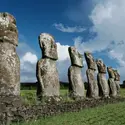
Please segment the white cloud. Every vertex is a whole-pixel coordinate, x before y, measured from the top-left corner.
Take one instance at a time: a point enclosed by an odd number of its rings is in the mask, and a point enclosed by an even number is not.
[[[21,72],[20,70],[21,78],[21,82],[35,82],[37,81],[36,76],[36,63],[38,59],[37,56],[30,46],[25,43],[21,42],[20,43],[20,44],[17,49],[18,54],[20,58],[20,63],[21,69],[20,67]],[[60,82],[61,81],[69,82],[68,81],[68,69],[71,64],[70,58],[69,56],[68,49],[69,45],[61,45],[58,41],[57,44],[57,49],[59,60],[58,58],[57,64],[57,68],[59,75]],[[86,69],[86,65],[85,58],[83,62],[84,64],[84,68],[82,70],[83,77],[84,81],[86,81],[86,77],[85,75]]]
[[[20,70],[21,78],[21,82],[35,82],[37,81],[36,76],[36,63],[38,59],[36,54],[34,50],[28,45],[24,42],[20,42],[18,47],[17,48],[17,52],[20,58],[20,63],[21,69],[20,67],[21,72]],[[61,45],[58,41],[57,45],[57,49],[59,60],[58,58],[57,64],[57,68],[59,73],[59,77],[61,81],[67,81],[68,79],[67,75],[68,69],[68,68],[70,65],[70,61],[69,57],[68,48],[70,46],[66,45]]]
[[[61,81],[68,82],[68,69],[71,64],[70,59],[66,58],[68,59],[57,61],[57,67],[59,75],[60,82]]]
[[[125,1],[123,0],[119,1],[115,0],[109,0],[111,1],[105,0],[105,2],[103,1],[101,2],[100,0],[99,2],[95,7],[92,12],[90,16],[89,16],[93,24],[93,27],[89,30],[92,32],[96,32],[98,36],[93,39],[88,40],[87,42],[82,40],[82,36],[79,40],[78,38],[80,37],[74,39],[76,45],[78,46],[77,42],[78,43],[79,43],[80,48],[83,48],[83,50],[89,50],[93,52],[98,51],[98,52],[104,50],[108,48],[113,47],[112,45],[112,41],[113,41],[118,44],[120,42],[123,40],[125,40],[125,36],[124,34],[125,30],[125,26],[124,24],[125,20],[125,16],[124,14],[125,10],[124,5],[125,7]]]
[[[116,61],[119,65],[117,68],[119,71],[121,75],[121,80],[124,80],[125,68],[125,34],[124,36],[125,30],[125,5],[125,0],[92,0],[97,2],[89,17],[93,24],[93,27],[90,28],[91,33],[92,32],[96,32],[97,34],[97,36],[93,39],[89,39],[88,41],[84,41],[83,39],[84,37],[84,33],[83,36],[79,36],[75,38],[74,39],[74,43],[79,52],[83,54],[84,52],[85,51],[98,52],[96,53],[101,52],[108,49],[107,56],[112,59],[115,59]],[[70,66],[70,62],[68,50],[69,45],[62,45],[59,43],[57,43],[57,48],[59,59],[57,62],[57,64],[61,80],[66,79],[67,79],[67,75],[68,67]],[[59,30],[63,32],[82,32],[85,30],[84,27],[78,27],[80,26],[72,27],[65,26],[62,24],[54,24],[55,27]],[[22,49],[22,51],[20,51],[22,55],[21,57],[25,55],[26,53],[22,52],[26,50],[27,49]],[[30,50],[31,51],[28,50],[27,52],[32,52],[30,53],[35,54],[34,52]],[[82,69],[85,70],[86,66]],[[85,76],[85,72],[83,70],[84,74]],[[31,69],[33,68],[28,68]]]
[[[84,34],[75,38],[74,39],[74,43],[79,52],[83,54],[85,52],[83,51],[98,52],[96,53],[101,52],[108,49],[107,56],[112,59],[115,59],[116,61],[119,65],[117,68],[119,71],[121,75],[121,80],[124,80],[125,68],[125,34],[124,36],[125,30],[125,24],[124,26],[125,18],[125,0],[98,0],[92,0],[97,2],[89,17],[93,24],[94,25],[90,29],[91,32],[96,32],[97,36],[93,39],[89,39],[88,41],[84,41]],[[60,76],[60,80],[67,80],[67,75],[68,67],[70,66],[70,62],[68,50],[69,45],[62,45],[59,43],[57,43],[57,48],[59,59],[57,62],[57,65]],[[85,30],[84,27],[77,26],[75,27],[71,27],[65,26],[62,24],[54,24],[55,27],[59,30],[63,32],[68,32],[72,33],[73,32],[82,32]],[[24,75],[25,77],[24,72],[33,72],[33,74],[31,74],[32,78],[36,79],[35,78],[35,66],[36,68],[35,61],[33,64],[33,60],[28,60],[29,61],[25,61],[25,68],[20,72],[23,72],[23,77],[25,80]],[[20,51],[20,57],[24,58],[24,54],[27,57],[25,54],[30,51],[31,55],[36,55],[32,49],[27,45],[22,45],[22,49]],[[83,75],[85,75],[86,65],[85,63],[85,67],[83,69]],[[73,12],[73,16],[74,18],[74,14]],[[81,15],[82,19],[83,19],[84,15],[83,18]],[[26,76],[29,77],[30,75]],[[35,56],[34,57],[35,60]]]
[[[59,60],[58,58],[57,64],[57,68],[59,73],[59,77],[60,81],[64,81],[68,82],[68,69],[71,65],[71,63],[68,50],[69,45],[62,45],[59,43],[57,43],[57,49]],[[87,66],[86,63],[85,59],[83,59],[84,68],[82,69],[82,73],[84,81],[86,81],[86,76],[85,75]]]
[[[65,59],[69,58],[69,56],[68,49],[69,45],[61,45],[58,41],[57,44],[56,42],[57,46],[58,60],[60,61],[67,60]]]
[[[17,52],[20,58],[20,78],[21,82],[36,82],[36,67],[37,57],[34,50],[28,45],[24,42],[20,42],[18,47],[17,48]]]
[[[125,30],[125,24],[124,26],[125,18],[125,14],[124,16],[125,10],[125,0],[119,0],[121,1],[115,0],[104,0],[106,1],[101,0],[97,1],[98,0],[92,0],[97,3],[96,4],[89,17],[93,24],[93,27],[90,28],[91,33],[92,32],[96,32],[97,34],[97,35],[94,39],[90,39],[86,42],[87,41],[83,41],[83,36],[80,36],[74,39],[75,46],[76,46],[78,50],[82,53],[85,51],[96,52],[100,52],[104,50],[110,50],[107,52],[107,56],[112,59],[115,59],[116,61],[119,65],[117,68],[119,71],[121,75],[121,80],[124,80],[125,68],[125,34],[124,36]]]
[[[62,45],[58,42],[56,43],[57,45],[58,59],[57,63],[57,67],[59,75],[60,82],[61,81],[69,82],[68,81],[68,76],[67,75],[68,69],[70,65],[70,60],[68,50],[69,45]]]
[[[27,44],[25,43],[27,42],[20,42],[18,47],[17,48],[17,52],[20,58],[20,66],[21,82],[35,82],[37,81],[36,76],[36,63],[38,59],[36,54],[34,50]],[[68,77],[67,76],[68,68],[70,65],[70,61],[69,57],[68,48],[70,46],[66,45],[61,45],[58,41],[57,45],[57,49],[59,60],[58,58],[57,64],[57,68],[59,72],[59,77],[61,81],[67,81]]]
[[[61,23],[57,24],[55,24],[57,23],[53,24],[57,30],[59,30],[63,32],[74,33],[74,32],[78,32],[78,33],[82,32],[86,30],[84,27],[78,26],[73,27],[65,26]]]
[[[31,53],[32,52],[29,52],[25,53],[25,54],[21,59],[22,64],[24,62],[28,62],[33,64],[37,62],[37,56],[36,55]]]

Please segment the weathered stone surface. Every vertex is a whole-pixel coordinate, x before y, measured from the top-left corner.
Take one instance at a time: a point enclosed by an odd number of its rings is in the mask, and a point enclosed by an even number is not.
[[[114,69],[113,71],[112,67],[107,67],[107,69],[109,77],[108,82],[110,90],[110,96],[114,97],[117,96],[117,91],[116,84],[114,80],[115,76],[114,73]]]
[[[98,72],[101,73],[102,73],[106,74],[106,66],[101,59],[97,59],[96,62],[98,68]]]
[[[109,97],[109,86],[107,81],[106,78],[105,73],[106,75],[106,66],[101,59],[97,59],[96,62],[98,69],[97,79],[99,88],[99,95],[105,97]]]
[[[87,96],[87,97],[94,98],[98,98],[99,96],[99,89],[97,83],[97,81],[95,79],[95,71],[91,69],[87,69],[86,73],[88,82]]]
[[[85,57],[87,63],[88,69],[96,70],[96,64],[92,55],[90,52],[86,52],[84,53]]]
[[[109,86],[110,90],[110,94],[109,92],[110,96],[114,97],[117,96],[117,91],[116,84],[114,80],[114,78],[109,78],[108,81]]]
[[[0,40],[4,41],[9,42],[15,45],[18,45],[18,33],[16,25],[16,21],[14,17],[8,13],[0,13]]]
[[[82,78],[81,69],[80,67],[74,66],[70,66],[68,70],[69,85],[69,89],[70,97],[77,98],[84,98],[85,94],[84,87],[84,83]]]
[[[115,80],[116,81],[120,81],[120,75],[117,70],[114,70]]]
[[[37,62],[36,75],[38,80],[37,91],[37,96],[42,99],[44,98],[45,99],[49,100],[51,98],[52,100],[54,96],[56,101],[57,99],[58,101],[59,92],[60,88],[58,72],[56,66],[57,53],[56,42],[55,44],[54,40],[51,35],[47,34],[48,33],[44,33],[40,35],[40,45],[42,49],[43,53],[43,59],[41,59]]]
[[[57,46],[53,37],[54,36],[49,35],[51,34],[45,33],[41,33],[39,37],[39,40],[40,46],[42,50],[42,58],[50,58],[54,60],[57,60],[58,58],[57,50]]]
[[[117,90],[117,93],[119,96],[120,92],[120,81],[115,81]]]
[[[56,66],[56,62],[54,60],[48,59],[42,59],[38,61],[37,68],[38,66],[37,70],[38,68],[37,72],[38,72],[37,76],[38,80],[40,83],[42,90],[42,95],[45,96],[55,96],[53,95],[57,96],[55,95],[59,96],[59,81],[58,74]]]
[[[89,52],[85,52],[84,54],[87,64],[88,68],[86,72],[88,82],[87,95],[86,93],[87,97],[94,98],[98,98],[99,96],[99,89],[97,84],[97,80],[96,82],[95,78],[96,64],[94,59],[91,53]]]
[[[114,80],[116,84],[117,92],[118,95],[120,91],[120,75],[117,70],[114,70],[115,79]]]
[[[99,89],[99,95],[103,97],[109,97],[109,86],[107,81],[106,78],[105,74],[101,73],[98,73],[97,76],[98,83]]]
[[[99,88],[99,95],[105,97],[109,97],[109,86],[107,81],[106,78],[105,73],[106,75],[106,66],[101,59],[97,59],[96,62],[98,69],[97,79]]]
[[[83,56],[77,51],[75,47],[71,46],[73,47],[69,47],[68,49],[71,61],[71,65],[73,66],[77,66],[82,68],[83,66]]]
[[[84,97],[84,82],[83,82],[81,70],[83,66],[83,58],[81,54],[77,51],[75,47],[70,47],[68,48],[71,61],[71,65],[68,70],[69,87],[69,91],[70,97],[71,97],[75,99],[85,98]]]
[[[114,71],[112,67],[107,67],[107,71],[109,76],[109,78],[114,78],[115,80],[115,76]]]
[[[17,29],[15,24],[16,24],[15,20],[13,16],[7,13],[0,13],[0,95],[19,95],[20,93],[20,63],[19,58],[16,52],[16,47],[18,44],[18,34]]]

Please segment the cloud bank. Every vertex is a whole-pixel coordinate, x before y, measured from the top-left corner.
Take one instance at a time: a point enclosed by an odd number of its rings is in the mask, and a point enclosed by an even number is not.
[[[20,42],[18,47],[17,48],[17,52],[20,58],[20,75],[21,73],[20,78],[21,76],[20,81],[23,82],[36,82],[36,63],[38,59],[36,54],[34,50],[28,45],[24,42]]]
[[[90,39],[86,41],[84,41],[84,34],[73,39],[75,45],[79,52],[83,54],[85,50],[86,51],[89,51],[93,53],[99,53],[105,51],[108,58],[115,60],[117,64],[118,62],[117,68],[120,73],[121,77],[121,81],[125,79],[124,75],[125,73],[125,34],[124,36],[125,30],[125,4],[125,0],[98,0],[94,0],[92,1],[96,4],[95,5],[90,15],[88,15],[89,18],[93,25],[89,30],[97,34],[93,39]],[[21,60],[21,81],[34,81],[36,80],[35,75],[35,70],[37,58],[36,53],[27,45],[23,43],[21,43],[17,49]],[[70,65],[70,61],[69,57],[68,50],[69,45],[61,45],[58,41],[57,46],[57,48],[59,59],[57,62],[57,67],[59,72],[60,80],[63,81],[67,81],[67,74],[68,68]],[[84,27],[76,26],[72,27],[64,26],[64,25],[60,23],[61,24],[54,24],[55,28],[63,32],[72,33],[84,32],[85,28]],[[82,72],[85,80],[85,75],[86,65],[85,60],[84,63],[85,67],[84,67]],[[84,20],[84,17],[79,20]]]
[[[73,33],[77,33],[84,32],[86,29],[84,27],[78,26],[71,27],[67,26],[65,26],[61,23],[58,24],[56,23],[52,25],[58,30],[62,32]]]
[[[100,52],[106,50],[107,50],[107,56],[112,59],[115,59],[119,64],[119,66],[117,68],[119,71],[121,75],[121,80],[124,80],[125,78],[124,76],[125,72],[125,34],[124,36],[125,28],[125,23],[124,25],[125,19],[125,14],[124,16],[125,10],[125,1],[123,0],[117,1],[119,0],[108,0],[102,1],[104,0],[102,0],[96,1],[96,4],[89,17],[92,22],[94,26],[90,28],[91,33],[92,32],[96,32],[97,34],[97,35],[94,39],[90,39],[86,42],[87,41],[83,41],[83,37],[81,36],[74,38],[75,45],[78,49],[80,51],[85,51],[87,50],[93,52]],[[95,0],[94,1],[95,3]]]

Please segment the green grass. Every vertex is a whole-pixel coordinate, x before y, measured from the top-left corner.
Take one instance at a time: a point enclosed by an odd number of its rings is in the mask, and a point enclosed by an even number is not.
[[[21,97],[23,97],[24,103],[29,104],[35,104],[36,102],[36,90],[21,90]],[[64,89],[61,89],[60,91],[60,95],[63,96],[65,96],[65,100],[71,101],[70,100],[68,97],[68,90]]]
[[[40,120],[27,122],[28,123],[24,123],[12,124],[15,125],[125,125],[125,102],[121,103],[115,104],[109,104],[107,105],[89,109],[85,109],[79,112],[67,113],[65,113],[61,115],[45,118],[46,119],[42,118]]]
[[[42,118],[38,120],[34,121],[35,120],[26,123],[22,123],[12,124],[15,125],[125,125],[125,102],[121,102],[123,103],[112,104],[104,105],[106,106],[101,106],[94,108],[85,109],[79,112],[67,113],[61,114],[63,115],[53,116],[49,117],[44,119],[45,118]],[[31,103],[32,101],[30,100],[35,100],[36,96],[36,91],[34,90],[22,90],[21,92],[21,96],[26,99],[31,101],[29,102]],[[61,95],[66,95],[68,94],[68,90],[64,90],[64,89],[60,91]],[[121,89],[120,91],[120,95],[123,97],[125,97],[125,89]]]
[[[121,88],[120,91],[120,95],[123,97],[125,97],[125,88]]]
[[[21,90],[21,96],[23,97],[24,103],[29,104],[35,104],[36,102],[36,90]],[[61,89],[60,91],[60,95],[65,97],[65,101],[70,101],[72,100],[68,98],[68,89]],[[120,93],[121,96],[124,97],[125,97],[125,89],[121,88]]]
[[[28,95],[26,94],[31,94],[33,97],[36,96],[36,90],[21,90],[21,96],[25,97],[26,96]],[[61,88],[60,93],[62,96],[68,94],[68,90],[66,89],[62,89]]]
[[[24,103],[29,104],[35,104],[36,102],[36,90],[21,90],[21,96],[23,99]]]

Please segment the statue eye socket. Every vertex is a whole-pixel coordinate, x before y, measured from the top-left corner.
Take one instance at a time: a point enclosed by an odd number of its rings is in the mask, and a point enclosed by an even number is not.
[[[6,17],[6,13],[3,13],[3,17]]]

